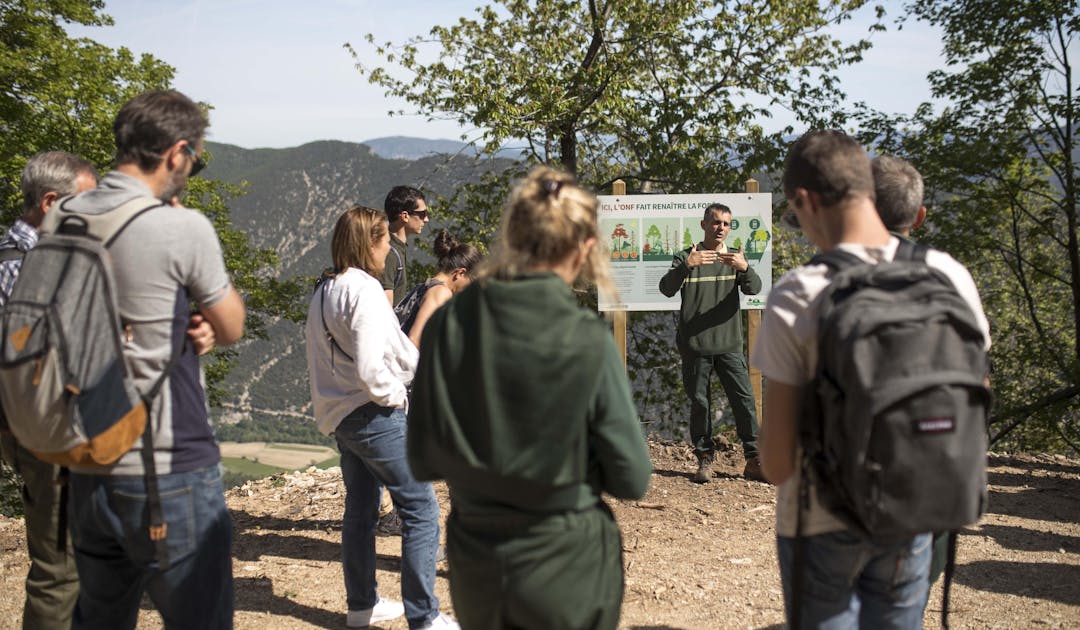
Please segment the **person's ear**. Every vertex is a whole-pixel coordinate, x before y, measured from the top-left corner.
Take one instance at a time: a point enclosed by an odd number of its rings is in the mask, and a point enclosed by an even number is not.
[[[58,193],[54,191],[49,191],[42,197],[39,208],[43,216],[60,197]]]
[[[593,247],[596,245],[597,241],[596,237],[589,237],[583,241],[579,249],[579,265],[583,265],[587,259]]]
[[[166,167],[168,171],[173,171],[184,167],[189,158],[188,157],[185,148],[187,145],[187,140],[180,140],[173,144],[167,151],[164,158]]]
[[[927,209],[924,205],[920,205],[916,215],[915,219],[912,224],[911,229],[913,230],[921,226],[925,222],[927,214]]]

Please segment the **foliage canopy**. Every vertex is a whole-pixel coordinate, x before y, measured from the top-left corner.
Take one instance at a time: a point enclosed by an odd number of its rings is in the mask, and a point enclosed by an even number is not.
[[[933,97],[947,104],[939,109],[928,103],[909,116],[868,115],[864,117],[865,140],[880,151],[906,156],[926,178],[932,228],[922,236],[967,264],[978,284],[993,331],[993,385],[999,401],[992,422],[992,440],[1012,449],[1056,450],[1066,445],[1080,453],[1080,250],[1078,246],[1076,100],[1078,85],[1071,62],[1079,18],[1075,0],[1041,0],[1002,2],[995,0],[916,0],[906,5],[912,16],[942,29],[946,69],[929,74]]]

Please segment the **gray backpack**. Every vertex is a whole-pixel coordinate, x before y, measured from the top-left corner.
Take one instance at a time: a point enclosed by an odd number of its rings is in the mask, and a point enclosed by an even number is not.
[[[38,244],[27,253],[10,297],[0,314],[0,398],[11,430],[20,444],[44,461],[64,465],[98,466],[111,464],[128,451],[148,426],[148,407],[165,377],[164,373],[149,393],[135,390],[123,353],[125,330],[118,311],[108,246],[138,215],[164,204],[158,199],[138,198],[100,216],[65,211],[61,201],[45,216]]]
[[[875,541],[901,540],[923,532],[952,530],[974,523],[986,509],[987,422],[990,397],[985,381],[990,369],[982,333],[970,308],[944,273],[925,264],[927,248],[902,241],[894,261],[871,265],[842,250],[829,251],[810,262],[827,264],[835,273],[822,297],[818,338],[819,357],[815,381],[799,431],[806,466],[823,503],[854,530]]]

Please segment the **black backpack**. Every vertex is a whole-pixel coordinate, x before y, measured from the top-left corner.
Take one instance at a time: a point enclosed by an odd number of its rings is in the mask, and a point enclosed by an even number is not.
[[[893,261],[870,265],[851,253],[836,249],[816,256],[809,264],[826,264],[832,272],[831,283],[819,299],[818,362],[799,423],[799,440],[803,451],[798,534],[802,539],[802,513],[808,505],[808,484],[812,483],[821,502],[856,533],[876,542],[898,541],[925,532],[954,531],[977,521],[987,506],[987,418],[991,399],[986,380],[990,369],[982,332],[970,307],[943,272],[926,264],[927,247],[902,240]],[[946,574],[946,599],[955,550],[955,533]]]
[[[444,283],[437,280],[431,279],[413,287],[394,308],[394,312],[398,318],[400,326],[405,333],[409,334],[414,323],[420,307],[427,292],[433,286]]]

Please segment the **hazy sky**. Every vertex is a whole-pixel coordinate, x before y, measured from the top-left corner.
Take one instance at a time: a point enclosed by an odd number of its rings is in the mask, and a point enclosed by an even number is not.
[[[410,36],[427,33],[435,24],[449,24],[484,3],[474,0],[171,0],[106,0],[105,12],[114,18],[114,27],[70,29],[73,35],[86,36],[113,47],[125,46],[137,53],[149,53],[176,68],[175,86],[193,98],[212,104],[210,140],[248,147],[288,147],[323,139],[358,141],[393,135],[457,139],[463,131],[449,122],[429,122],[420,116],[387,117],[388,110],[400,107],[358,73],[344,43],[351,42],[372,66],[379,63],[362,36],[374,32],[377,42],[400,42]],[[918,103],[929,98],[925,74],[939,63],[940,42],[934,31],[910,22],[903,30],[874,35],[875,45],[860,65],[841,74],[848,97],[891,112],[911,112]],[[844,24],[838,32],[849,40],[865,32],[870,12],[862,19]],[[888,10],[899,12],[899,1],[886,0]],[[774,113],[778,121],[787,123],[782,112]]]

